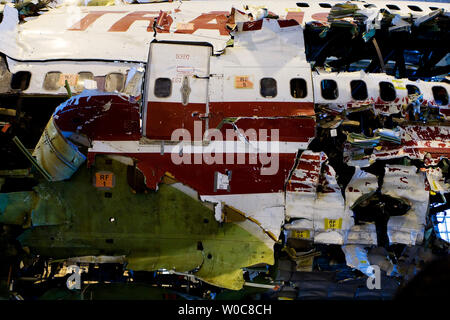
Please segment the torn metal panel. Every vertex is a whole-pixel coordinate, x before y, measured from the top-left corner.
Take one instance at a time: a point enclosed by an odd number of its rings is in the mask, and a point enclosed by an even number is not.
[[[241,268],[264,263],[273,264],[273,249],[260,239],[266,236],[261,229],[251,222],[228,223],[221,225],[214,220],[213,212],[199,202],[170,186],[162,185],[157,193],[149,194],[133,194],[125,181],[126,167],[114,161],[110,164],[99,158],[96,162],[95,170],[109,170],[117,176],[117,184],[108,192],[112,195],[105,198],[105,191],[97,188],[91,183],[90,170],[83,168],[69,182],[43,183],[38,186],[32,219],[34,228],[28,230],[19,238],[23,245],[44,256],[60,259],[89,256],[126,256],[128,267],[134,270],[143,270],[172,269],[178,272],[190,272],[205,281],[218,286],[233,289],[240,289],[244,282]],[[123,211],[124,202],[135,209]],[[237,244],[241,250],[236,251]]]
[[[62,133],[69,138],[71,134],[75,134],[85,135],[90,141],[97,140],[104,140],[108,141],[113,140],[134,140],[140,137],[139,103],[128,96],[116,93],[101,92],[96,90],[86,90],[81,93],[71,98],[57,108],[53,114],[54,122]]]
[[[314,239],[314,243],[343,244],[347,233],[353,223],[352,218],[344,211],[344,199],[342,195],[341,190],[336,180],[336,174],[333,168],[325,163],[323,168],[323,172],[320,178],[321,186],[317,193],[317,198],[314,210],[315,215],[314,222],[314,228],[315,232]]]
[[[343,244],[346,232],[352,223],[350,216],[346,215],[344,209],[344,200],[341,192],[335,177],[335,172],[333,168],[326,164],[322,164],[328,159],[324,153],[315,153],[307,150],[302,153],[296,166],[292,173],[286,189],[286,216],[291,219],[294,218],[302,218],[292,222],[286,226],[286,230],[309,231],[307,236],[297,236],[291,232],[292,238],[313,239],[315,243]],[[310,228],[304,229],[309,226]]]
[[[359,224],[362,222],[368,222],[375,223],[377,236],[377,245],[381,247],[389,247],[388,228],[388,221],[393,216],[402,216],[406,214],[411,207],[408,201],[402,198],[397,198],[381,193],[377,190],[377,192],[365,194],[354,203],[351,208],[354,215],[355,224]]]
[[[363,245],[355,245],[349,244],[341,247],[345,255],[347,265],[353,268],[356,268],[369,277],[373,275],[373,271],[372,271],[368,256],[367,251]]]
[[[376,191],[378,187],[378,180],[376,176],[360,169],[357,167],[353,176],[346,188],[345,195],[345,203],[347,214],[353,215],[351,207],[362,195]],[[360,225],[353,225],[348,232],[346,243],[349,244],[367,244],[369,245],[377,243],[377,237],[375,223],[367,223]]]
[[[286,216],[289,218],[303,218],[313,221],[314,214],[313,210],[317,196],[317,188],[319,184],[319,178],[322,164],[327,158],[324,153],[316,153],[309,150],[306,150],[301,153],[298,163],[296,165],[288,182],[286,190]]]
[[[385,174],[382,187],[380,192],[396,197],[400,197],[407,200],[410,204],[411,208],[405,216],[395,216],[390,218],[388,224],[388,235],[391,243],[401,243],[409,245],[413,245],[422,243],[424,235],[424,228],[426,220],[426,216],[428,211],[429,193],[425,187],[425,176],[422,172],[416,173],[417,168],[412,166],[386,165]]]
[[[350,165],[356,165],[362,167],[368,166],[378,160],[382,160],[405,157],[412,159],[424,160],[424,166],[430,166],[437,165],[442,158],[448,158],[450,154],[450,143],[448,138],[450,135],[449,127],[445,126],[421,125],[414,125],[411,124],[398,127],[400,132],[401,145],[382,142],[376,147],[370,155],[365,154],[362,149],[354,148],[347,144],[344,151],[344,160]]]
[[[230,206],[241,212],[246,218],[260,225],[262,229],[268,232],[272,235],[273,239],[277,240],[281,232],[281,227],[285,220],[284,203],[284,194],[280,192],[279,193],[259,194],[248,194],[226,195],[211,196],[203,195],[199,198],[203,201],[206,201],[218,204],[219,207],[226,205]],[[216,221],[219,215],[216,214]]]

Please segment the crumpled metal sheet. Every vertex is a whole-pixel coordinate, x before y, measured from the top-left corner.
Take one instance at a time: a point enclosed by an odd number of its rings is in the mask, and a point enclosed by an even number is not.
[[[336,174],[333,168],[329,165],[324,163],[327,159],[325,152],[317,153],[307,150],[302,153],[289,181],[286,193],[286,215],[290,218],[301,218],[285,225],[285,229],[290,230],[308,230],[310,235],[310,240],[314,240],[315,243],[344,244],[346,233],[353,223],[350,215],[345,211],[344,200],[339,186],[336,180]]]
[[[106,158],[96,157],[96,170],[112,172],[116,177],[116,185],[108,192],[112,195],[105,198],[105,190],[96,188],[93,184],[90,170],[82,167],[70,181],[41,183],[35,188],[34,201],[21,210],[24,196],[3,194],[15,201],[8,201],[5,209],[12,208],[14,212],[32,211],[33,228],[28,229],[18,238],[22,245],[29,247],[32,252],[38,252],[41,256],[62,259],[92,256],[126,256],[129,269],[151,271],[160,269],[175,270],[179,272],[189,272],[203,280],[214,285],[235,290],[241,289],[244,283],[242,268],[262,264],[274,264],[273,248],[260,239],[267,236],[254,223],[247,221],[228,223],[222,225],[215,221],[213,211],[188,195],[170,185],[162,184],[156,194],[133,194],[127,182],[127,166],[113,160],[111,164],[106,164]],[[91,258],[78,258],[82,262]],[[15,219],[22,216],[14,213]],[[132,206],[133,210],[123,210]]]
[[[424,229],[429,203],[429,193],[426,189],[425,182],[425,175],[421,172],[416,172],[417,168],[413,166],[387,165],[385,169],[385,175],[382,187],[381,192],[394,197],[400,197],[407,200],[411,205],[411,209],[403,216],[395,216],[390,218],[388,222],[388,235],[391,243],[401,243],[409,245],[421,244],[424,236]]]
[[[376,176],[360,169],[357,167],[353,176],[346,188],[345,194],[346,200],[345,204],[347,213],[353,215],[353,214],[350,208],[355,202],[359,198],[363,195],[377,190],[378,186],[378,180]],[[377,242],[376,228],[374,223],[367,223],[360,225],[353,225],[350,229],[347,235],[347,244],[376,244]]]
[[[413,159],[423,160],[426,166],[437,165],[442,158],[449,158],[450,154],[450,141],[448,138],[450,135],[450,127],[446,126],[422,125],[408,125],[399,127],[401,141],[401,145],[395,144],[386,144],[381,143],[378,147],[373,149],[373,153],[369,155],[361,153],[361,149],[355,148],[347,143],[344,148],[344,161],[348,164],[353,166],[366,167],[372,164],[377,160],[382,160],[406,157]]]

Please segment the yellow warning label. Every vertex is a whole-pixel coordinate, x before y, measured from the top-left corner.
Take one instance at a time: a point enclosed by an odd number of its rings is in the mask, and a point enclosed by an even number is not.
[[[100,188],[113,188],[114,186],[114,173],[106,172],[97,172],[95,175],[95,187]]]
[[[290,12],[301,12],[303,11],[299,8],[285,8],[285,11]]]
[[[253,83],[250,81],[249,76],[235,76],[234,87],[238,89],[253,89]]]
[[[402,90],[406,90],[406,88],[404,82],[401,80],[392,80],[392,81],[394,85],[395,89]]]
[[[65,85],[65,81],[67,80],[70,86],[74,86],[77,84],[78,80],[78,74],[61,74],[59,79],[58,84],[59,86],[63,86]]]
[[[342,218],[336,219],[329,219],[325,218],[324,220],[325,230],[330,229],[341,229],[342,227]]]
[[[310,231],[308,230],[301,230],[303,231],[296,230],[292,230],[291,235],[292,238],[301,239],[309,239],[310,237]]]

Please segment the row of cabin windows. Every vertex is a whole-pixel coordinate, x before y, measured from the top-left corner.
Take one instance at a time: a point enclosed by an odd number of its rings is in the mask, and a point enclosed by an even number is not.
[[[125,79],[125,74],[114,72],[104,76],[104,88],[100,88],[108,92],[121,91],[124,89]],[[12,89],[26,91],[29,87],[32,74],[28,71],[20,71],[14,74],[13,74],[10,85]],[[43,84],[43,88],[47,91],[56,91],[65,86],[60,80],[60,79],[63,74],[61,72],[51,71],[46,74]],[[94,76],[92,72],[79,72],[77,75],[77,82],[74,88],[75,92],[81,92],[84,88],[84,80],[95,80]]]
[[[117,91],[122,91],[124,86],[124,75],[120,73],[111,73],[106,76],[105,86],[105,90],[110,92]],[[172,81],[168,78],[158,78],[155,82],[154,93],[156,97],[164,98],[171,96],[172,86]],[[323,98],[329,100],[334,100],[338,98],[338,89],[336,81],[328,79],[321,80],[321,93]],[[20,71],[13,75],[10,88],[15,89],[26,90],[29,86],[31,76],[31,72]],[[277,96],[277,81],[273,78],[262,78],[260,81],[260,92],[263,97],[271,98]],[[350,83],[351,95],[354,100],[364,100],[368,98],[367,86],[363,80],[352,80]],[[293,98],[305,98],[307,95],[307,86],[305,80],[300,78],[294,78],[290,80],[290,91]],[[394,101],[396,97],[396,92],[392,83],[388,82],[379,82],[380,98],[387,102]],[[44,81],[44,89],[51,91],[59,89],[61,85],[59,82],[60,72],[48,72]],[[449,101],[447,90],[441,86],[433,86],[432,91],[435,102],[439,105],[447,105]],[[83,80],[94,80],[93,74],[89,72],[80,72],[78,75],[78,82],[75,88],[76,91],[83,91]],[[408,84],[406,87],[408,95],[416,94],[420,94],[419,88],[413,85]]]
[[[321,81],[321,94],[324,99],[329,100],[336,100],[339,96],[339,92],[337,82],[330,79],[325,79]],[[353,99],[361,101],[368,99],[368,92],[366,83],[362,80],[352,80],[350,83],[351,95]],[[170,97],[172,90],[172,81],[168,78],[157,78],[155,82],[154,93],[156,97],[163,98]],[[267,98],[272,98],[277,96],[277,81],[273,78],[262,78],[260,81],[260,95]],[[307,88],[306,81],[301,78],[294,78],[290,80],[290,92],[292,97],[297,98],[305,98],[307,95]],[[394,85],[390,82],[379,82],[379,90],[380,98],[386,102],[390,102],[396,100],[396,93]],[[447,92],[445,88],[441,86],[433,86],[432,91],[435,102],[439,105],[447,105],[449,100]],[[413,85],[408,84],[406,87],[408,95],[415,94],[420,94],[419,88]]]
[[[104,79],[104,88],[100,88],[108,92],[121,91],[124,89],[125,81],[126,79],[124,74],[118,72],[114,72],[106,75]],[[53,71],[47,73],[44,80],[43,87],[46,91],[56,91],[65,85],[59,80],[63,74],[60,72]],[[97,82],[92,72],[79,72],[77,75],[77,82],[74,88],[76,92],[80,92],[84,90],[85,86],[84,83],[86,80],[91,81],[95,81]]]
[[[170,96],[172,92],[172,83],[171,79],[167,78],[157,78],[155,82],[154,91],[154,95],[159,98],[166,98]],[[260,92],[261,96],[268,98],[272,98],[277,96],[277,81],[273,78],[262,78],[260,81]],[[307,89],[306,80],[299,78],[294,78],[290,80],[290,90],[292,97],[297,98],[305,98],[307,95]]]
[[[321,93],[323,98],[329,100],[334,100],[338,98],[339,94],[338,87],[336,81],[327,79],[321,81]],[[351,95],[354,100],[366,100],[368,97],[368,93],[366,83],[361,80],[352,80],[350,83]],[[393,84],[389,82],[379,82],[379,89],[380,97],[383,101],[390,102],[396,100],[396,92]],[[447,92],[445,88],[441,86],[433,86],[432,91],[435,102],[439,105],[447,105],[449,101]],[[419,88],[413,85],[406,85],[408,95],[416,94],[420,94]]]
[[[417,12],[421,12],[424,10],[423,9],[415,5],[408,5],[408,8],[413,11]],[[396,5],[390,4],[386,4],[386,7],[392,10],[402,10]],[[310,7],[308,3],[303,2],[299,2],[295,4],[299,7]],[[319,3],[319,6],[323,8],[331,8],[332,6],[331,4],[327,3]],[[373,4],[372,4],[365,4],[364,7],[368,8],[372,8],[377,6]],[[440,8],[434,7],[429,7],[430,10],[437,10]]]

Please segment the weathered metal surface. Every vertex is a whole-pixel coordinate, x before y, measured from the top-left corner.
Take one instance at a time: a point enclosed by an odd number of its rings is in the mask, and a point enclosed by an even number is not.
[[[26,231],[20,238],[21,244],[42,255],[58,259],[76,257],[106,255],[112,256],[125,255],[130,269],[135,270],[148,270],[167,269],[182,272],[190,272],[207,282],[230,289],[240,289],[244,282],[241,268],[263,263],[273,264],[273,249],[267,246],[262,239],[267,236],[247,221],[221,225],[215,221],[213,212],[197,201],[168,185],[161,185],[158,192],[146,194],[133,194],[126,182],[126,166],[115,161],[110,164],[105,163],[106,157],[96,160],[96,170],[108,170],[116,175],[116,185],[110,191],[111,197],[105,197],[105,190],[99,189],[92,185],[90,169],[82,168],[67,182],[42,183],[35,191],[36,203],[20,211],[33,211],[33,228]],[[59,221],[42,221],[43,216],[49,216],[57,212],[61,213]],[[23,197],[14,196],[15,201],[10,201],[6,207],[14,206],[17,201],[22,202]]]
[[[36,158],[38,163],[43,169],[49,173],[53,181],[58,181],[70,178],[84,162],[87,158],[77,149],[79,148],[66,139],[61,132],[56,126],[52,117],[49,121],[33,153]]]

